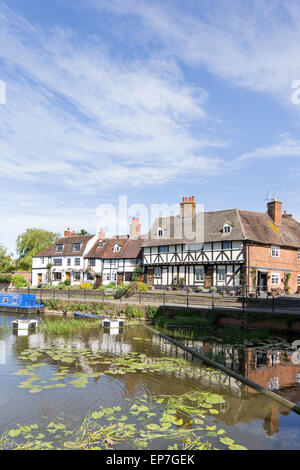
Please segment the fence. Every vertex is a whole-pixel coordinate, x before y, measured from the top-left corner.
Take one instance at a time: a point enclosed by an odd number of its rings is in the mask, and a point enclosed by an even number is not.
[[[82,301],[94,301],[99,302],[112,301],[116,303],[129,303],[145,305],[194,307],[198,308],[219,309],[224,309],[272,312],[273,313],[300,313],[300,298],[292,297],[283,297],[267,296],[266,298],[256,297],[249,297],[244,294],[238,296],[230,295],[221,295],[217,293],[204,294],[202,293],[180,292],[158,291],[138,292],[127,298],[115,299],[115,290],[105,290],[55,289],[30,288],[26,289],[11,289],[9,292],[26,293],[31,293],[36,295],[37,299],[44,300],[50,299]]]

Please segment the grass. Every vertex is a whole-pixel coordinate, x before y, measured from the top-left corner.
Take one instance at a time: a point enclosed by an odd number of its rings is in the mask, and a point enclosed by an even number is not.
[[[70,335],[75,334],[78,332],[84,332],[89,330],[93,328],[97,328],[101,327],[101,323],[99,320],[67,319],[60,319],[48,320],[46,319],[41,323],[40,328],[43,332],[51,334],[66,335]]]

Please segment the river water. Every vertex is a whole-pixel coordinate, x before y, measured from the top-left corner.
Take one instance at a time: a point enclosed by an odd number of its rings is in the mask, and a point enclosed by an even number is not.
[[[14,334],[9,324],[15,317],[11,315],[5,317],[8,326],[0,331],[0,436],[8,431],[6,439],[2,441],[2,448],[14,448],[19,445],[38,446],[42,448],[71,448],[73,443],[77,448],[154,449],[183,448],[196,440],[220,449],[238,445],[251,449],[300,449],[300,416],[222,373],[208,368],[199,361],[192,361],[188,354],[171,345],[146,329],[142,325],[128,326],[116,331],[109,331],[99,328],[71,336],[55,335],[41,332],[41,328],[24,336]],[[94,444],[83,442],[80,425],[88,414],[90,418],[85,421],[89,433],[103,426],[117,432],[104,440],[99,440]]]

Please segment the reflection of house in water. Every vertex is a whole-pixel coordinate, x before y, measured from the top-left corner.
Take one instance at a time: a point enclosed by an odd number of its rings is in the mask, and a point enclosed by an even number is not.
[[[175,374],[182,378],[187,377],[197,379],[200,387],[214,393],[222,394],[226,401],[219,409],[221,413],[216,417],[229,426],[239,423],[249,423],[255,420],[262,420],[264,429],[267,435],[273,435],[279,431],[279,416],[289,415],[290,410],[222,372],[199,366],[202,362],[198,361],[199,367],[195,367],[196,361],[193,366],[180,369]],[[275,391],[282,391],[286,388],[300,383],[300,365],[296,365],[291,362],[292,352],[275,350],[265,351],[257,351],[253,348],[244,349],[235,347],[209,343],[202,341],[185,341],[186,345],[212,357],[217,358],[221,363],[245,376],[251,380]],[[191,360],[190,354],[161,338],[153,336],[153,343],[159,343],[162,349],[166,354]]]

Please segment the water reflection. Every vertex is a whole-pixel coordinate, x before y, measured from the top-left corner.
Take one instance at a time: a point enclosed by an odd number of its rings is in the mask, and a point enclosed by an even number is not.
[[[0,433],[18,423],[29,423],[41,420],[47,415],[48,422],[60,415],[69,429],[79,424],[88,411],[99,408],[99,404],[109,407],[120,405],[125,412],[145,393],[150,401],[153,396],[179,394],[197,390],[223,395],[226,402],[219,405],[219,414],[211,417],[212,422],[227,430],[228,434],[249,448],[278,448],[283,446],[281,436],[293,432],[293,442],[284,443],[284,448],[300,448],[300,418],[286,408],[221,372],[210,369],[191,357],[188,353],[146,330],[142,326],[121,328],[117,335],[103,329],[69,338],[61,337],[52,337],[39,331],[31,333],[26,337],[9,336],[6,343],[6,364],[0,367]],[[224,364],[243,374],[250,379],[267,387],[271,386],[286,391],[290,384],[298,388],[300,365],[290,364],[290,356],[293,352],[278,340],[276,344],[262,342],[258,345],[243,348],[204,341],[187,341],[187,346],[197,348],[208,355],[215,355]],[[67,387],[61,389],[45,390],[35,395],[30,395],[26,389],[18,389],[18,383],[24,379],[12,374],[26,365],[26,359],[20,359],[21,353],[29,348],[33,350],[53,345],[62,350],[66,345],[79,351],[87,348],[95,355],[107,355],[106,364],[91,360],[88,355],[80,354],[77,361],[68,365]],[[121,375],[111,375],[107,374],[113,360],[123,354],[142,353],[141,362],[145,364],[155,364],[156,358],[163,357],[183,358],[189,362],[178,366],[173,370],[160,370],[147,373],[142,369],[133,373],[128,371]],[[69,376],[79,373],[92,374],[100,371],[104,374],[90,379],[86,387],[75,389],[69,384]],[[39,359],[46,364],[43,380],[49,380],[62,364],[50,356]]]

